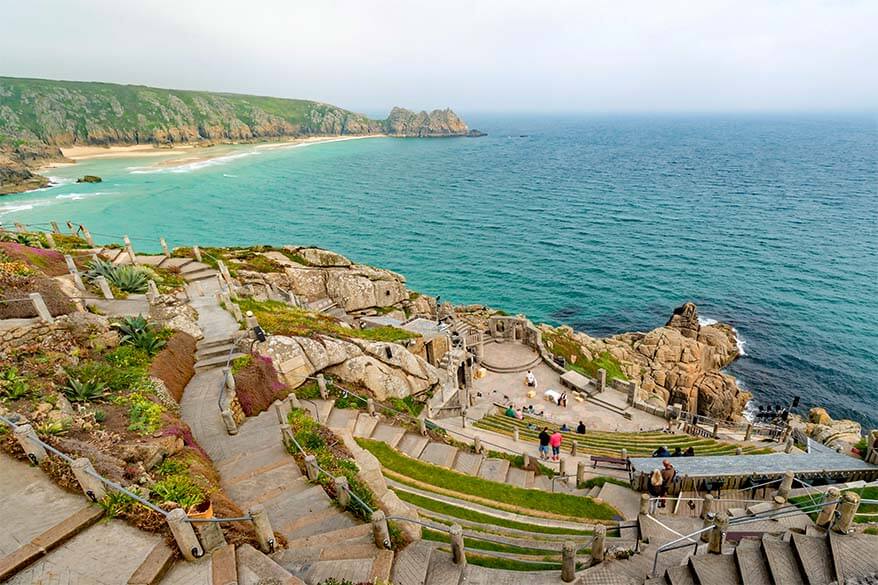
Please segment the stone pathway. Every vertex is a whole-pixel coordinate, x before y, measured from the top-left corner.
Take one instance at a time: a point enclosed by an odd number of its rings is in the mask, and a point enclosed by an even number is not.
[[[217,404],[224,381],[222,370],[226,363],[228,350],[239,331],[239,324],[215,300],[219,285],[214,272],[189,264],[183,269],[188,278],[196,277],[187,287],[192,305],[199,313],[198,323],[205,336],[198,346],[197,372],[186,387],[181,403],[182,418],[191,428],[194,436],[211,458],[219,474],[224,492],[245,512],[258,503],[264,506],[274,530],[288,540],[288,547],[273,554],[272,559],[289,574],[312,585],[331,577],[358,582],[371,581],[375,576],[386,580],[390,567],[386,557],[390,552],[377,549],[372,542],[370,525],[361,523],[349,514],[338,509],[320,485],[310,483],[302,474],[295,460],[283,447],[279,423],[273,409],[244,421],[236,435],[228,435]]]

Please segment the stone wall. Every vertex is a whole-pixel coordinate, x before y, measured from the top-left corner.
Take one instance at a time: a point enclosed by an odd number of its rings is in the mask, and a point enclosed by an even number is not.
[[[22,320],[15,320],[17,326],[4,328],[0,328],[0,358],[21,347],[29,345],[39,345],[50,347],[57,345],[56,340],[71,336],[88,340],[90,345],[101,343],[113,345],[117,342],[117,335],[110,330],[108,320],[104,317],[84,312],[78,312],[56,317],[52,324],[39,320],[17,324]]]

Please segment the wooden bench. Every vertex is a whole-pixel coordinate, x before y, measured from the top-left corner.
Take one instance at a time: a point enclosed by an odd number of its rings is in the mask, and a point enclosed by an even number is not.
[[[613,465],[622,466],[626,470],[630,471],[631,467],[630,460],[621,458],[605,456],[592,455],[591,460],[593,465],[593,469],[596,468],[599,463],[607,465]]]

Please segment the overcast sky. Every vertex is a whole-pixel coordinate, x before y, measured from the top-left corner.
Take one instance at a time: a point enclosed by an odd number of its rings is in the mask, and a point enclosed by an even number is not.
[[[451,107],[464,111],[631,111],[876,110],[878,95],[878,0],[543,0],[342,0],[4,0],[0,25],[0,75],[106,81],[316,99],[362,111],[385,112],[394,104],[415,108]]]

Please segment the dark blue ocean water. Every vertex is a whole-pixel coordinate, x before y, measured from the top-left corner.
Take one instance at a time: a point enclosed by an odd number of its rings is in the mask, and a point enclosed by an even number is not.
[[[661,326],[675,306],[691,299],[704,317],[731,322],[744,338],[746,355],[729,369],[763,403],[782,403],[801,395],[804,406],[826,405],[834,417],[853,417],[873,427],[878,425],[878,193],[878,132],[874,116],[692,116],[561,117],[471,115],[468,121],[491,135],[478,139],[368,139],[279,150],[233,147],[224,158],[155,172],[155,158],[91,161],[49,172],[65,179],[92,172],[106,179],[99,185],[66,185],[0,200],[0,222],[75,219],[100,234],[131,234],[137,248],[157,250],[159,233],[175,244],[299,243],[320,245],[405,274],[413,287],[461,303],[483,303],[552,323],[567,323],[597,336]]]

